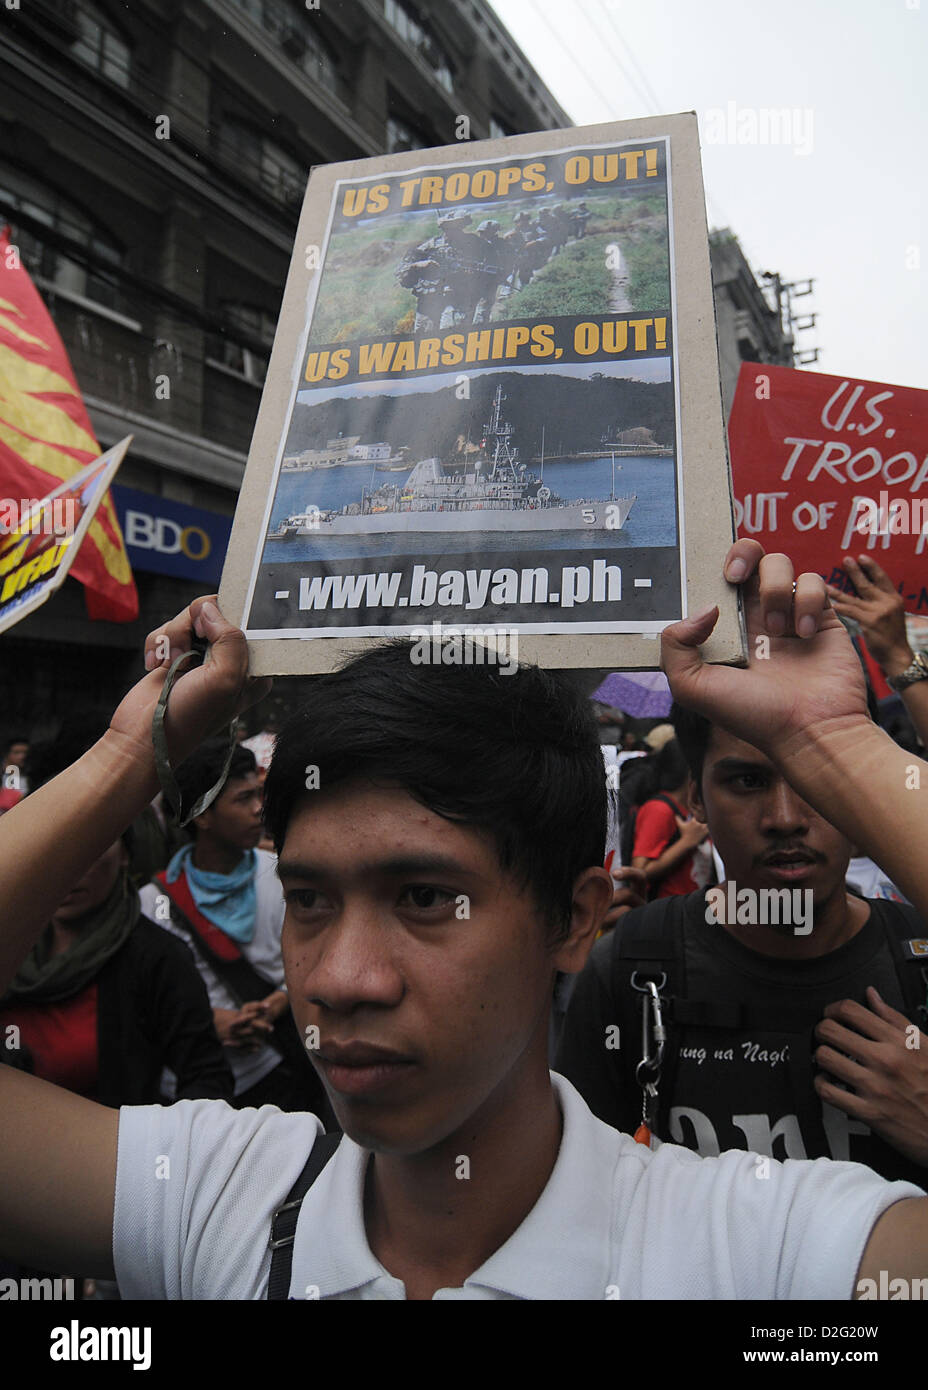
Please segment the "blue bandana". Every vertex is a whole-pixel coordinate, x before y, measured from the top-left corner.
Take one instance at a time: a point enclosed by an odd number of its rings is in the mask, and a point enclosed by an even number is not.
[[[257,867],[257,855],[254,849],[245,852],[241,862],[231,874],[219,874],[198,869],[193,862],[193,845],[186,845],[174,855],[166,870],[166,881],[173,883],[185,872],[192,896],[197,907],[206,918],[238,943],[248,943],[253,939],[256,922],[256,898],[255,875]]]

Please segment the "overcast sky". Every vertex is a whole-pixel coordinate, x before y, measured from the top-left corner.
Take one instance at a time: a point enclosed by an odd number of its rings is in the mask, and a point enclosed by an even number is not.
[[[814,296],[796,300],[795,312],[816,311],[817,325],[796,337],[800,346],[821,347],[820,361],[811,370],[928,388],[928,215],[928,0],[708,0],[490,0],[496,12],[573,122],[577,125],[693,110],[699,115],[709,226],[730,226],[755,271],[778,271],[785,280],[815,279]],[[750,145],[716,141],[730,108],[736,120],[744,110],[790,110],[791,143]]]

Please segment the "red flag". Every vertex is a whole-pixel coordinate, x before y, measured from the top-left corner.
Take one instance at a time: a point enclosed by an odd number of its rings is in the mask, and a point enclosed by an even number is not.
[[[9,239],[7,227],[0,231],[0,495],[25,502],[42,497],[101,454],[64,347],[44,304]],[[69,572],[85,586],[85,600],[90,618],[126,622],[138,618],[138,597],[112,497],[106,493]]]

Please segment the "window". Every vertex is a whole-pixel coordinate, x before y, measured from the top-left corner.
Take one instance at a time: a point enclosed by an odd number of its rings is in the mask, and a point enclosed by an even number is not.
[[[422,132],[406,122],[392,115],[387,118],[387,153],[394,153],[417,149],[429,148],[435,142],[429,140]]]
[[[226,160],[242,170],[245,175],[262,186],[271,196],[290,206],[299,205],[302,200],[309,171],[294,157],[258,130],[233,118],[226,118],[222,124],[219,142],[220,152]]]
[[[453,70],[447,56],[432,35],[422,24],[411,7],[399,0],[384,0],[384,14],[387,21],[405,43],[415,50],[431,69],[434,77],[450,93],[454,88]]]
[[[129,88],[131,49],[117,33],[108,20],[98,8],[83,1],[75,16],[79,36],[71,49],[73,56],[81,62],[123,88]]]
[[[489,138],[495,139],[509,136],[517,133],[512,127],[495,116],[491,116],[489,126]]]
[[[265,30],[283,54],[294,63],[311,79],[338,95],[338,76],[334,57],[316,30],[316,23],[311,15],[295,12],[280,0],[232,0],[255,23]]]
[[[220,334],[211,345],[211,351],[225,367],[238,373],[254,384],[263,384],[267,371],[269,355],[276,329],[276,321],[271,315],[257,306],[228,301],[222,304],[222,313],[229,330]],[[266,345],[266,352],[257,351],[257,343]]]
[[[107,268],[118,269],[123,263],[124,253],[119,244],[103,233],[81,208],[38,180],[15,170],[0,170],[0,211],[13,225],[13,239],[28,270],[61,290],[92,300],[118,312],[126,312],[126,304],[116,279],[106,275]],[[86,253],[86,258],[72,259],[33,228],[15,224],[17,212],[80,246]]]

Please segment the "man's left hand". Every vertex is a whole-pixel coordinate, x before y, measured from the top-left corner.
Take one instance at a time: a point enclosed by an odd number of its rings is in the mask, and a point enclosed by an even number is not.
[[[866,995],[870,1008],[847,999],[828,1005],[823,1019],[816,1027],[816,1035],[822,1044],[813,1055],[820,1068],[854,1088],[847,1091],[819,1073],[813,1082],[821,1099],[868,1125],[878,1135],[914,1162],[928,1166],[928,1037],[900,1013],[886,1005],[875,988],[869,987]]]

